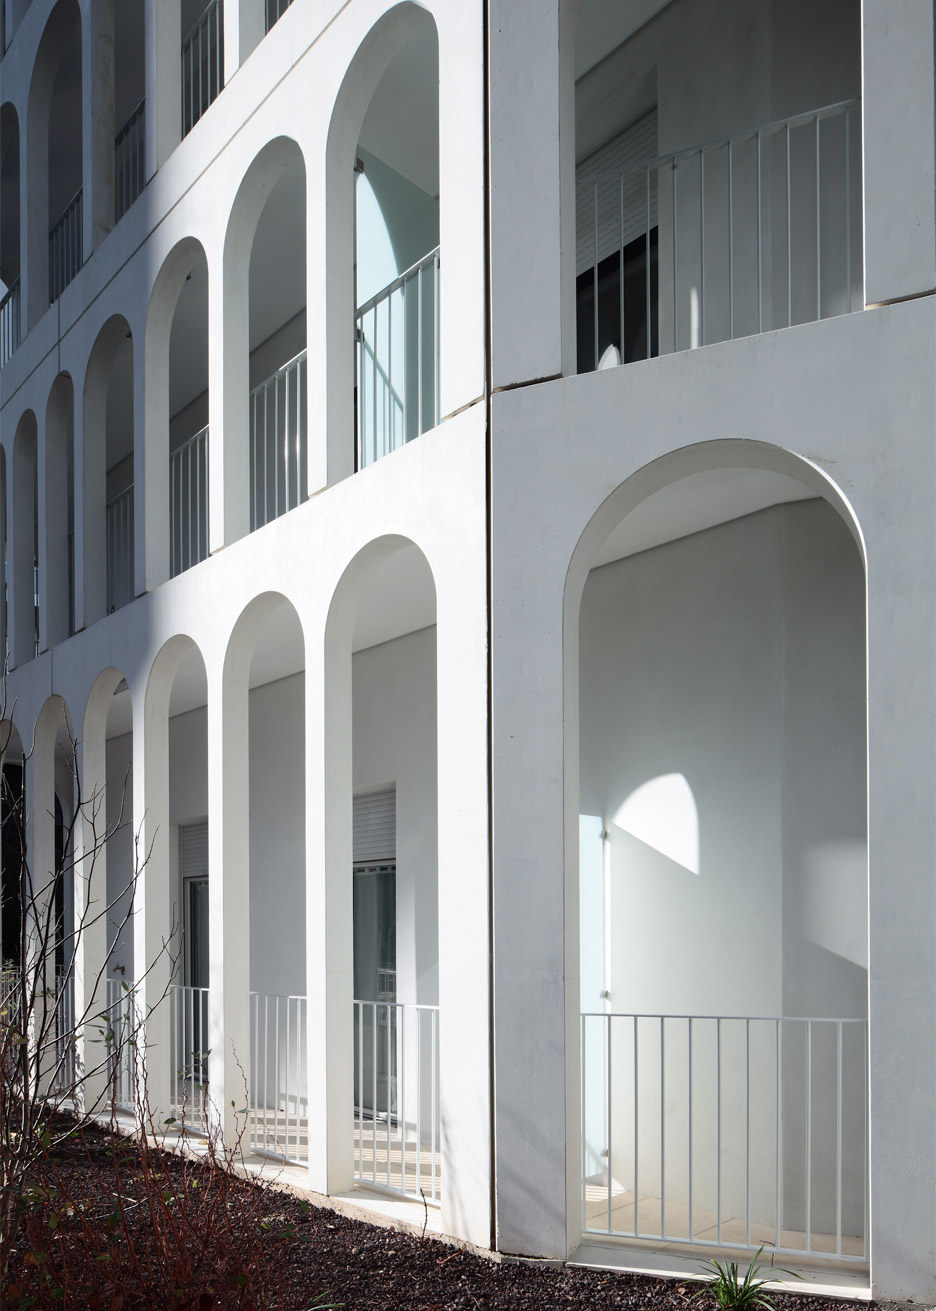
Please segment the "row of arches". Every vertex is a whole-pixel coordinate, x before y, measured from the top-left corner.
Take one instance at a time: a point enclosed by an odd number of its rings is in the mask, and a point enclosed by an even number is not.
[[[142,314],[114,314],[99,327],[86,360],[54,380],[43,410],[23,410],[8,433],[10,528],[3,535],[10,564],[9,647],[17,664],[204,559],[211,552],[300,504],[326,475],[329,482],[397,448],[435,424],[439,416],[439,331],[438,38],[430,15],[405,5],[410,21],[396,24],[392,41],[378,30],[367,47],[386,45],[368,88],[354,77],[352,131],[336,109],[334,156],[353,188],[347,206],[354,216],[343,291],[342,338],[356,340],[356,371],[339,412],[341,450],[329,456],[309,444],[310,389],[307,362],[307,212],[310,183],[302,148],[293,138],[275,137],[259,150],[239,181],[218,252],[194,235],[181,238],[161,259]],[[431,112],[417,118],[410,113],[416,102]]]

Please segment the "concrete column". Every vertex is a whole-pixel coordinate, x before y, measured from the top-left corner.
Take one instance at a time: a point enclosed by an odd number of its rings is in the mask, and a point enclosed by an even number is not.
[[[250,962],[249,903],[250,887],[249,834],[248,677],[250,665],[250,646],[245,642],[227,658],[225,670],[213,665],[208,671],[209,914],[212,926],[209,983],[210,1094],[228,1149],[234,1146],[244,1132],[248,1091],[244,1078],[250,1079],[250,1025],[249,1016]]]
[[[35,744],[26,769],[26,859],[28,869],[25,913],[27,917],[27,944],[26,963],[31,982],[36,978],[36,998],[34,1016],[34,1032],[46,1047],[54,1033],[55,977],[55,932],[54,928],[55,846],[54,813],[55,796],[54,775],[54,754],[57,717],[47,710],[41,714],[37,723]],[[40,1054],[36,1069],[41,1087],[46,1085],[55,1067],[54,1045]]]
[[[249,530],[249,484],[248,480],[249,402],[248,364],[249,352],[249,292],[247,271],[250,249],[224,250],[218,242],[218,248],[209,253],[209,339],[213,344],[209,362],[209,551],[214,551],[244,536]]]
[[[49,633],[49,568],[47,532],[48,521],[47,506],[48,489],[47,485],[48,471],[47,446],[46,442],[47,428],[45,415],[37,415],[35,512],[37,517],[35,541],[40,545],[38,550],[39,650],[46,651],[50,646]]]
[[[145,94],[146,176],[147,182],[166,161],[179,142],[181,135],[181,30],[180,7],[176,2],[168,3],[164,0],[145,0],[146,9],[145,28]]]
[[[19,432],[14,442],[13,477],[8,480],[8,498],[9,520],[12,526],[8,592],[9,620],[12,638],[11,647],[14,664],[23,664],[35,655],[33,559],[35,547],[34,507],[36,470],[34,459],[35,445],[30,443],[26,432]]]
[[[134,481],[133,504],[134,594],[138,596],[148,590],[148,581],[151,572],[148,566],[147,555],[148,542],[154,534],[147,532],[147,470],[145,372],[145,355],[143,333],[133,341],[133,473]],[[169,526],[167,513],[161,523],[154,526],[164,541],[168,540]]]
[[[51,87],[37,84],[32,88],[27,111],[21,120],[20,159],[21,337],[25,337],[49,307],[49,244],[48,240],[49,222],[48,163],[47,133]]]
[[[83,601],[82,623],[88,625],[105,615],[107,591],[106,542],[106,468],[105,429],[106,396],[109,370],[102,369],[92,355],[92,363],[87,372],[83,399],[80,435],[76,433],[76,505],[81,503],[82,513],[76,516],[76,543],[79,538],[79,520],[81,525],[81,576]]]
[[[180,926],[176,894],[171,881],[170,839],[168,710],[174,665],[167,651],[162,665],[151,673],[146,696],[142,687],[133,688],[133,815],[142,817],[138,825],[139,838],[138,849],[146,863],[138,871],[133,910],[133,946],[137,1004],[146,1025],[138,1041],[138,1051],[144,1054],[146,1089],[155,1124],[159,1125],[168,1113],[176,1058],[171,1048],[170,991],[174,959],[178,952]]]
[[[103,839],[106,832],[106,708],[113,691],[108,687],[92,693],[93,704],[86,715],[83,739],[79,745],[80,813],[75,829],[76,838],[74,887],[75,945],[74,979],[76,1019],[79,1023],[77,1061],[82,1077],[83,1106],[90,1112],[106,1103],[109,1088],[108,1061],[110,1048],[103,1038],[104,1022],[99,1019],[106,1005],[107,921],[107,850]]]
[[[327,369],[328,347],[325,316],[321,309],[326,303],[327,281],[326,260],[313,257],[314,252],[325,250],[327,209],[324,188],[319,180],[325,177],[326,159],[323,144],[316,138],[308,142],[302,141],[306,163],[306,316],[308,435],[307,472],[309,496],[326,487],[329,480],[329,454],[327,436]]]
[[[493,147],[490,164],[491,212],[490,252],[493,283],[498,289],[492,312],[492,384],[496,389],[560,374],[563,366],[562,319],[562,237],[569,224],[563,222],[560,126],[566,115],[561,117],[560,40],[560,0],[492,0],[490,25],[491,65],[489,96],[490,128]]]
[[[350,619],[325,636],[324,625],[301,618],[307,641],[305,697],[306,713],[306,993],[308,1001],[309,1186],[316,1191],[333,1194],[349,1191],[353,1182],[353,976],[351,786],[351,698]]]
[[[73,451],[73,481],[71,491],[74,509],[74,581],[74,626],[77,633],[86,626],[86,603],[85,598],[86,576],[85,529],[85,499],[84,402],[80,393],[76,393],[74,407]]]
[[[223,0],[224,50],[224,79],[227,83],[265,35],[265,0]]]
[[[40,594],[44,601],[40,617],[42,649],[50,648],[69,635],[69,595],[71,584],[68,555],[68,520],[72,488],[69,484],[68,449],[72,442],[73,393],[69,380],[59,376],[47,409],[39,455],[40,559]]]
[[[934,16],[932,0],[905,0],[897,6],[890,0],[862,0],[862,15],[865,301],[872,304],[932,291],[936,286],[936,163],[934,159]]]
[[[114,0],[91,0],[83,12],[82,31],[82,115],[83,255],[86,261],[114,224],[114,138],[115,134],[114,97],[115,58],[114,45]]]

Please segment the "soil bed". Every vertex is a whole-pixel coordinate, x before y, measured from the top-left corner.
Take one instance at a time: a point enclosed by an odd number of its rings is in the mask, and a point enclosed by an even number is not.
[[[286,1192],[225,1175],[221,1191],[212,1183],[212,1166],[154,1150],[144,1169],[137,1158],[138,1148],[129,1138],[120,1142],[118,1183],[110,1135],[94,1128],[83,1137],[68,1138],[37,1176],[37,1183],[55,1181],[45,1212],[33,1216],[30,1243],[21,1240],[4,1306],[46,1305],[101,1311],[306,1311],[318,1299],[339,1303],[346,1311],[685,1311],[699,1284],[643,1276],[492,1261],[436,1241],[361,1221],[313,1206]],[[776,1311],[846,1311],[875,1305],[814,1296],[770,1294]],[[33,1255],[39,1242],[47,1247],[46,1272],[57,1262],[69,1266],[67,1289],[33,1302],[38,1272]],[[191,1244],[203,1243],[187,1283],[172,1268],[204,1214],[213,1234],[206,1242],[195,1233]],[[160,1224],[186,1219],[186,1239],[162,1244],[162,1257],[147,1264],[141,1255],[146,1244],[159,1243]],[[161,1180],[157,1193],[176,1192],[164,1215],[145,1202],[146,1178]],[[715,1299],[699,1298],[692,1305],[697,1311],[716,1311]],[[111,1246],[103,1264],[100,1252],[94,1252],[95,1235]],[[61,1217],[46,1238],[49,1204]],[[120,1194],[121,1227],[114,1222],[115,1197]]]

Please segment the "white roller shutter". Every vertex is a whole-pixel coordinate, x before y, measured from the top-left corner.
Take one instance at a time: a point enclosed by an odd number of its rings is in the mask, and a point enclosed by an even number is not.
[[[355,865],[388,863],[396,859],[396,829],[395,786],[387,789],[355,795],[353,799],[353,860]]]
[[[657,156],[657,111],[654,107],[579,164],[576,170],[576,190],[577,276],[647,231],[647,196],[645,171],[638,169],[625,173],[622,186],[620,173],[632,165],[649,162]],[[655,175],[651,175],[650,206],[650,229],[657,225],[657,191]]]
[[[208,821],[204,820],[183,825],[180,829],[180,856],[182,878],[208,877]]]

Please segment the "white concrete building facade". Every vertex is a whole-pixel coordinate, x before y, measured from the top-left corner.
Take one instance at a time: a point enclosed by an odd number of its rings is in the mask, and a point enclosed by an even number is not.
[[[147,1089],[152,1106],[299,1167],[322,1194],[427,1199],[442,1233],[505,1253],[632,1265],[776,1248],[779,1264],[840,1273],[880,1298],[936,1301],[936,518],[934,6],[926,0],[335,0],[4,0],[0,81],[0,503],[9,778],[23,761],[31,861],[51,870],[59,833],[84,799],[75,873],[63,890],[62,988],[117,1019],[132,994],[146,1015]],[[110,1100],[129,1102],[128,1069],[114,1069]],[[70,737],[79,742],[79,779],[65,767]]]

